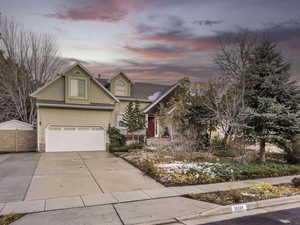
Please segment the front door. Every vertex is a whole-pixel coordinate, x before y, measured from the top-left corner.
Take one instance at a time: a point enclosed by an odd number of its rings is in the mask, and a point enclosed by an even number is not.
[[[147,133],[147,137],[154,137],[155,131],[155,122],[154,117],[148,117],[148,124]]]

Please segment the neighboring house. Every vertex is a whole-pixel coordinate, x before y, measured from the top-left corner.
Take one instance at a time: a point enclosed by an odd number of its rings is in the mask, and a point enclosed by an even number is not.
[[[114,126],[122,130],[126,129],[122,126],[122,115],[130,101],[139,101],[141,109],[146,115],[146,128],[139,133],[149,136],[150,137],[159,137],[163,128],[159,126],[159,120],[155,117],[160,103],[167,100],[180,83],[178,82],[171,86],[155,84],[135,82],[131,81],[125,74],[119,73],[110,80],[93,77],[85,67],[80,64],[75,64],[66,70],[52,81],[36,91],[31,96],[36,99],[37,111],[37,126],[38,150],[50,152],[53,151],[105,151],[108,140],[106,136],[106,131],[109,125]]]
[[[9,120],[11,121],[7,121],[0,123],[0,130],[33,130],[33,126],[31,124],[17,120]]]

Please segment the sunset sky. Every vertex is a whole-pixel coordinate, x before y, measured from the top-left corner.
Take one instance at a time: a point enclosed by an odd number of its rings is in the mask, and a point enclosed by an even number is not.
[[[15,19],[27,29],[42,33],[50,33],[57,39],[61,56],[67,59],[81,62],[89,68],[95,74],[101,73],[104,77],[108,77],[120,71],[124,72],[132,79],[138,81],[145,80],[160,83],[171,83],[183,77],[189,77],[194,80],[206,81],[212,78],[216,73],[213,58],[218,50],[218,40],[228,33],[233,32],[240,28],[267,32],[274,41],[278,42],[280,49],[284,55],[292,63],[292,72],[295,77],[300,76],[300,0],[294,0],[46,0],[0,0],[0,13]]]

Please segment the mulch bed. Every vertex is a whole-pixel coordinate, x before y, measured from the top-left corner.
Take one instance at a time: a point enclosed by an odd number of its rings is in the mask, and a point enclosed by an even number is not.
[[[19,219],[25,215],[26,214],[8,214],[10,215],[0,216],[0,225],[8,225]]]
[[[227,205],[245,203],[263,200],[273,199],[276,198],[292,196],[300,194],[300,188],[297,188],[290,184],[275,185],[271,185],[266,183],[261,183],[249,188],[238,189],[227,191],[221,191],[209,193],[194,194],[190,194],[185,196],[186,197],[201,201],[204,201],[221,205]]]

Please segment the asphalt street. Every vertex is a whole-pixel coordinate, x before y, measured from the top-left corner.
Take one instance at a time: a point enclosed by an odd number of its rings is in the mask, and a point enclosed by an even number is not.
[[[300,225],[300,208],[294,208],[292,209],[291,209],[261,214],[250,216],[242,217],[234,219],[227,220],[210,223],[205,224],[208,225],[281,225],[285,224],[292,225]]]

